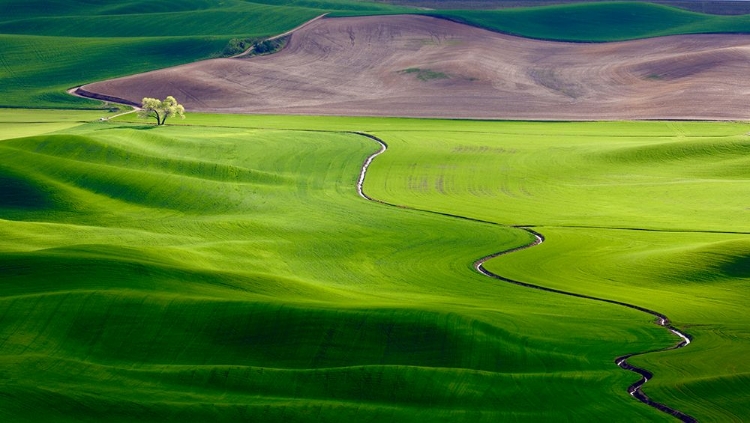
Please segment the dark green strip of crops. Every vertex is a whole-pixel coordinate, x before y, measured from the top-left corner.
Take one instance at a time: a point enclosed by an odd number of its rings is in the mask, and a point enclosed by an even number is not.
[[[514,9],[490,11],[460,11],[438,12],[432,14],[492,30],[531,38],[561,41],[592,42],[619,41],[682,34],[713,33],[745,33],[750,31],[750,15],[734,16],[720,16],[695,13],[669,7],[645,3],[605,3],[603,4],[581,4],[535,8]]]

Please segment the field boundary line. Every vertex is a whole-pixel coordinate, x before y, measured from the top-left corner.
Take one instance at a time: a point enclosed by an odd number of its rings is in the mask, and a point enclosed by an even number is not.
[[[133,107],[130,111],[122,112],[112,116],[106,116],[99,119],[102,121],[107,121],[114,118],[136,112],[142,109],[135,103],[127,100],[114,97],[105,96],[90,92],[83,89],[81,85],[67,90],[68,94],[81,98],[92,99]]]
[[[316,21],[325,17],[329,13],[324,13],[316,17],[303,23],[296,27],[283,33],[265,39],[265,41],[271,41],[279,39],[289,35],[311,24]],[[255,46],[253,45],[244,51],[236,55],[228,57],[231,58],[239,58],[244,57],[248,55],[253,52]]]
[[[626,227],[594,226],[568,225],[522,225],[518,227],[537,228],[547,228],[570,229],[583,229],[606,230],[626,231],[647,232],[670,233],[681,233],[704,234],[744,235],[750,235],[750,232],[746,231],[732,231],[710,230],[699,230],[677,229],[662,229],[648,228]]]
[[[615,358],[614,362],[618,367],[635,373],[641,376],[640,380],[630,385],[627,390],[630,395],[645,404],[665,413],[669,414],[686,423],[696,423],[697,419],[685,413],[658,402],[651,400],[641,389],[644,384],[654,377],[653,372],[628,364],[627,359],[635,356],[658,352],[662,352],[682,348],[690,344],[692,339],[690,335],[672,326],[668,317],[662,313],[640,306],[619,301],[566,291],[514,280],[494,273],[485,268],[484,264],[491,259],[523,250],[542,244],[545,239],[543,235],[527,226],[506,226],[523,230],[532,235],[534,239],[531,243],[488,255],[477,260],[473,264],[474,269],[479,273],[490,278],[532,289],[622,306],[649,314],[656,317],[656,324],[667,329],[681,339],[678,343],[667,347],[640,352],[629,353]],[[362,190],[367,171],[373,160],[387,150],[387,144],[381,139],[371,134],[359,131],[352,131],[348,133],[362,136],[371,139],[380,145],[380,149],[367,157],[363,163],[356,187],[359,196],[367,200],[389,206],[418,211],[498,226],[505,226],[497,223],[463,216],[393,204],[371,197]]]

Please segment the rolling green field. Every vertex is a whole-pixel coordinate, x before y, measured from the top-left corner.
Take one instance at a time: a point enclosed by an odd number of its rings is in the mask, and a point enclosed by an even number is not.
[[[282,33],[323,13],[338,16],[408,13],[425,13],[517,35],[555,40],[590,41],[610,41],[689,33],[750,32],[750,16],[720,16],[700,14],[667,7],[641,3],[602,3],[488,11],[427,11],[356,0],[290,1],[259,1],[227,0],[220,2],[201,0],[188,0],[178,3],[157,3],[140,0],[95,2],[79,0],[65,1],[31,0],[0,0],[0,107],[61,108],[98,108],[102,103],[66,95],[66,90],[86,83],[158,69],[218,56],[232,38],[266,37]]]
[[[488,262],[491,271],[533,283],[638,304],[664,313],[695,338],[689,348],[633,358],[657,376],[644,387],[647,395],[706,421],[744,420],[750,413],[747,355],[750,330],[743,304],[750,275],[747,218],[741,183],[747,179],[747,127],[739,124],[699,123],[526,123],[347,118],[191,115],[176,125],[157,128],[134,121],[79,123],[90,112],[37,112],[12,110],[0,112],[0,128],[37,120],[16,137],[0,142],[0,301],[1,419],[8,421],[258,420],[269,421],[427,421],[569,420],[670,421],[669,417],[630,398],[624,389],[638,377],[615,366],[614,356],[670,346],[678,339],[653,323],[651,316],[627,308],[523,288],[485,278],[471,268],[476,258],[531,242],[528,233],[512,228],[437,215],[444,212],[505,224],[533,225],[548,238],[542,245]],[[372,140],[349,131],[365,131],[386,140],[390,149],[371,164],[364,187],[368,195],[403,207],[372,203],[358,196],[355,187],[363,160],[379,147]]]
[[[391,152],[373,165],[369,191],[375,198],[386,198],[395,204],[468,216],[517,225],[532,225],[547,237],[546,244],[489,262],[486,268],[504,276],[538,285],[636,304],[668,314],[675,324],[694,336],[696,341],[684,350],[633,358],[632,362],[656,370],[657,378],[644,388],[647,395],[706,421],[743,421],[750,413],[750,367],[740,358],[750,352],[750,324],[746,317],[744,300],[749,295],[750,263],[748,188],[750,142],[745,124],[619,122],[615,123],[502,123],[456,123],[413,132],[374,132],[390,142]]]
[[[217,56],[231,38],[274,36],[325,12],[337,16],[402,13],[426,13],[532,38],[597,42],[686,33],[750,31],[750,16],[712,16],[641,3],[607,3],[496,11],[423,11],[352,0],[296,1],[189,0],[180,3],[0,0],[0,277],[0,421],[313,421],[673,421],[670,417],[631,398],[625,390],[638,377],[615,366],[615,356],[669,347],[679,341],[647,314],[619,306],[509,285],[478,274],[471,265],[483,256],[531,243],[531,234],[510,226],[531,226],[547,238],[542,245],[491,260],[485,267],[498,274],[546,287],[635,304],[661,312],[694,338],[689,348],[634,357],[629,361],[656,374],[643,389],[651,398],[705,421],[746,421],[750,413],[750,322],[743,303],[750,293],[750,206],[747,201],[750,157],[748,125],[728,123],[626,122],[576,123],[488,122],[441,120],[199,115],[158,128],[128,115],[106,123],[97,119],[112,116],[101,103],[68,96],[64,90],[85,83]],[[399,207],[367,201],[357,194],[356,184],[363,161],[379,146],[359,131],[384,139],[390,148],[370,166],[364,188],[368,196]],[[36,112],[8,107],[41,107]]]

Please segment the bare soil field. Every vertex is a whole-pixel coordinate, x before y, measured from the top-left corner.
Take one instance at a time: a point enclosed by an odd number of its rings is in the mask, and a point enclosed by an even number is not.
[[[532,40],[500,34],[440,19],[420,16],[378,16],[370,17],[320,19],[295,32],[284,50],[272,55],[249,58],[215,59],[83,86],[88,92],[139,102],[142,97],[174,96],[190,111],[245,113],[347,115],[565,120],[630,119],[698,119],[721,120],[744,119],[750,116],[748,101],[750,87],[750,35],[692,35],[603,44],[580,44]]]

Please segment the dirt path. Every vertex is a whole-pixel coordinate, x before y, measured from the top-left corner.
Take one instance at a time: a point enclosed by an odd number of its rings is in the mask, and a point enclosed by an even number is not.
[[[96,99],[109,102],[129,106],[133,109],[128,111],[116,114],[112,116],[105,116],[99,119],[105,121],[121,116],[133,113],[142,109],[134,105],[129,102],[123,101],[118,101],[122,99],[114,99],[105,100],[101,98],[93,96],[87,95],[85,91],[79,86],[67,90],[67,93],[74,96],[82,98],[91,99]]]
[[[266,39],[268,41],[272,41],[289,35],[296,31],[297,31],[326,16],[329,13],[324,13],[290,30],[283,33]],[[255,46],[252,46],[243,52],[236,55],[229,57],[232,58],[240,58],[248,55],[253,52]]]
[[[634,356],[682,348],[690,344],[692,337],[672,326],[666,315],[640,306],[619,301],[555,289],[527,283],[507,278],[491,272],[484,267],[485,263],[494,258],[530,248],[539,245],[545,241],[543,235],[527,227],[516,227],[534,235],[534,241],[526,245],[495,253],[482,258],[474,262],[474,268],[480,273],[488,277],[505,282],[525,287],[558,294],[612,304],[621,306],[640,311],[654,316],[658,325],[665,328],[678,337],[680,341],[674,345],[664,348],[626,354],[615,358],[614,363],[621,368],[639,374],[641,379],[628,387],[627,391],[631,396],[648,405],[673,416],[686,423],[694,423],[698,420],[687,414],[663,404],[654,401],[642,392],[642,386],[649,380],[653,378],[653,374],[647,370],[628,364],[627,359]],[[395,205],[371,197],[364,193],[363,186],[367,170],[374,159],[387,150],[387,144],[382,140],[370,134],[358,132],[351,133],[366,137],[378,143],[380,147],[378,151],[367,157],[363,164],[357,184],[357,191],[360,196],[367,200],[395,207],[404,208],[466,220],[496,225],[497,223],[461,216],[427,210]]]

